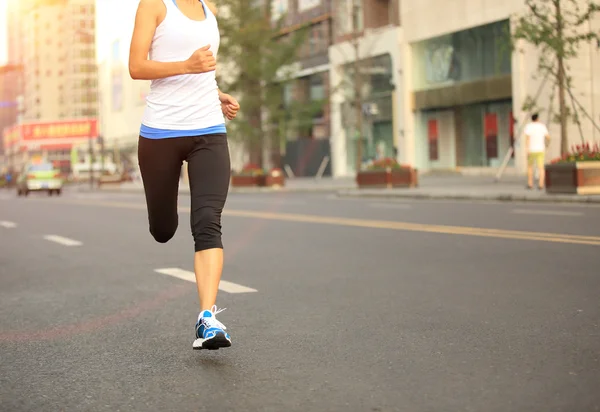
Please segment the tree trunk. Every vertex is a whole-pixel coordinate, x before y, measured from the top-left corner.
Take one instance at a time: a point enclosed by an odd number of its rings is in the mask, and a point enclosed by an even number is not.
[[[559,57],[558,62],[558,74],[557,79],[558,83],[559,105],[560,130],[561,146],[561,156],[568,152],[567,114],[567,109],[565,95],[565,76],[564,65],[562,57]]]
[[[561,156],[568,152],[567,115],[567,109],[565,96],[566,78],[564,66],[563,25],[564,25],[560,0],[554,0],[557,29],[557,41],[561,46],[557,54],[557,60],[558,68],[557,79],[559,98],[559,116],[560,122]]]

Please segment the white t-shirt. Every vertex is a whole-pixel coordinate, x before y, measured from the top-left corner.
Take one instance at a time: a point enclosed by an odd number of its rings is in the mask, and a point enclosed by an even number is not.
[[[543,123],[539,122],[531,122],[525,126],[524,135],[529,136],[529,145],[528,149],[530,153],[541,153],[545,152],[546,145],[545,144],[545,138],[549,133],[547,127]]]

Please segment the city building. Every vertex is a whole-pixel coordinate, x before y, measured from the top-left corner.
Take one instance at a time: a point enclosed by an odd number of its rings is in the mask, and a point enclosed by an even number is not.
[[[19,66],[13,65],[0,66],[0,137],[4,130],[14,126],[18,122],[19,97],[22,93],[21,87],[22,85],[22,70]],[[4,145],[0,144],[0,154],[4,154],[5,150]],[[5,164],[5,168],[9,166]]]
[[[70,168],[71,148],[77,139],[87,143],[97,139],[96,127],[89,126],[96,123],[98,113],[95,20],[95,0],[21,0],[9,2],[8,26],[9,63],[22,66],[22,75],[16,89],[21,95],[17,96],[18,112],[14,127],[5,134],[5,143],[10,140],[11,154],[8,161],[16,167],[30,158],[42,158],[53,161],[66,170]],[[68,125],[86,123],[87,136],[74,136]],[[13,153],[17,141],[21,142],[27,140],[28,145],[19,145],[19,156]],[[40,132],[25,136],[14,137],[29,130]],[[64,136],[55,135],[62,131],[66,132]],[[93,149],[98,150],[95,144],[89,146]]]
[[[352,175],[356,173],[358,144],[356,105],[356,90],[359,89],[360,103],[363,116],[361,155],[360,164],[380,156],[395,157],[398,149],[398,132],[404,103],[401,91],[403,83],[402,72],[401,32],[398,0],[335,0],[334,43],[329,50],[331,67],[330,76],[330,87],[333,92],[331,100],[332,123],[331,128],[332,156],[334,176]],[[356,62],[359,62],[356,76]]]
[[[541,119],[549,125],[552,140],[546,158],[546,162],[560,155],[560,128],[549,115],[549,108],[557,109],[556,95],[551,103],[551,80],[542,88],[543,77],[538,76],[538,51],[530,45],[519,43],[515,53],[511,52],[507,34],[511,29],[514,16],[525,11],[523,0],[510,0],[494,4],[477,0],[464,0],[452,2],[437,0],[402,2],[371,0],[336,0],[335,41],[330,49],[331,75],[330,88],[340,88],[332,97],[332,157],[335,176],[352,176],[356,170],[356,142],[353,63],[357,60],[352,40],[355,33],[359,34],[359,53],[364,121],[362,163],[379,156],[396,156],[400,162],[412,165],[424,173],[435,170],[458,171],[465,173],[496,173],[506,159],[508,173],[523,174],[526,168],[525,149],[519,140],[522,129],[529,119],[528,113],[522,110],[525,102],[541,90],[537,101]],[[578,110],[583,130],[571,123],[568,128],[569,145],[600,140],[600,134],[588,117],[600,125],[600,45],[591,41],[579,50],[577,58],[568,61],[572,76],[574,96],[583,108]],[[600,15],[586,29],[598,32],[600,28]],[[355,23],[351,18],[355,4],[362,8]],[[511,146],[515,153],[506,157]]]
[[[319,109],[308,119],[302,119],[306,124],[298,130],[288,132],[286,136],[284,163],[291,169],[295,176],[314,176],[322,165],[326,165],[322,171],[323,175],[331,175],[329,160],[331,155],[330,140],[331,133],[330,108],[330,69],[328,49],[332,42],[332,0],[271,0],[271,16],[274,21],[283,17],[283,34],[288,34],[308,25],[306,42],[302,45],[294,70],[294,80],[286,85],[283,98],[285,105],[289,105],[292,101],[309,104],[313,101]]]
[[[24,106],[23,121],[47,121],[80,118],[94,118],[98,114],[95,27],[95,0],[66,0],[33,3],[32,7],[26,10],[23,19],[22,29],[27,35],[23,37],[22,62],[24,66]]]
[[[526,98],[535,96],[543,81],[537,70],[539,52],[528,44],[518,44],[516,53],[511,53],[508,37],[512,16],[525,10],[522,0],[510,0],[493,4],[474,0],[466,0],[450,3],[443,0],[431,0],[424,2],[402,2],[404,74],[404,98],[407,103],[404,112],[404,138],[401,142],[401,159],[422,170],[445,169],[470,171],[498,170],[510,147],[514,145],[515,153],[508,161],[508,172],[523,173],[526,169],[524,144],[515,144],[524,125],[529,121],[528,113],[522,110]],[[573,91],[584,108],[596,121],[600,120],[600,49],[595,42],[581,48],[577,58],[568,61],[573,79]],[[580,110],[583,132],[583,137],[574,123],[568,127],[569,142],[573,144],[600,139],[600,135]],[[551,79],[542,89],[538,102],[541,120],[550,123],[549,107],[557,108],[557,102],[551,102]],[[560,131],[558,125],[549,123],[552,140],[545,161],[560,155]],[[600,29],[600,15],[592,26]]]

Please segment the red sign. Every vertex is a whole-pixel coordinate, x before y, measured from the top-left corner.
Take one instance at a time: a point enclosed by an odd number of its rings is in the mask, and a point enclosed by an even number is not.
[[[78,120],[58,122],[34,123],[25,124],[20,126],[23,140],[57,139],[68,138],[90,137],[94,138],[98,136],[97,124],[97,120]]]
[[[485,115],[485,125],[484,127],[485,133],[487,159],[498,158],[498,145],[497,143],[498,129],[497,115],[494,113],[490,113]]]
[[[438,124],[437,120],[433,119],[428,121],[428,131],[429,153],[429,160],[439,160],[438,139]]]
[[[513,150],[511,158],[514,158],[515,153],[514,152],[514,145],[515,141],[514,134],[514,122],[513,113],[514,112],[510,111],[509,116],[509,131],[510,141],[510,145],[513,149]]]

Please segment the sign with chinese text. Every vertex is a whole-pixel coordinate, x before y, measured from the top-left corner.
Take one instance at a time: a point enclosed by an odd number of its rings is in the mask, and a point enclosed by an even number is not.
[[[91,137],[94,138],[98,136],[97,124],[97,120],[77,120],[60,122],[42,123],[32,123],[21,125],[21,129],[22,139],[26,141],[44,139],[55,139]]]

